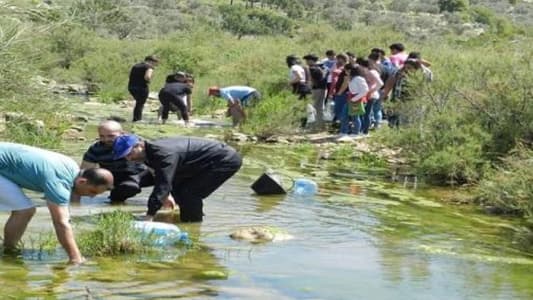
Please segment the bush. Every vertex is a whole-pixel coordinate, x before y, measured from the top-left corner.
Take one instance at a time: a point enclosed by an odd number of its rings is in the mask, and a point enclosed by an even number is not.
[[[518,145],[502,162],[500,166],[491,171],[486,178],[482,181],[477,189],[478,201],[484,205],[494,207],[499,211],[506,213],[520,214],[529,218],[533,217],[533,180],[533,151],[530,146]]]
[[[463,11],[468,9],[469,4],[468,0],[439,0],[438,2],[439,8],[441,12],[452,12]]]
[[[305,116],[304,114],[305,102],[296,100],[296,97],[287,93],[282,93],[275,96],[266,97],[258,102],[255,106],[247,110],[247,119],[242,129],[245,132],[253,133],[261,138],[266,138],[281,133],[290,133],[294,131],[300,122],[300,118]]]
[[[222,19],[222,29],[227,30],[240,37],[247,35],[273,35],[290,33],[292,26],[291,20],[272,11],[259,9],[246,9],[240,5],[221,5],[219,9]]]

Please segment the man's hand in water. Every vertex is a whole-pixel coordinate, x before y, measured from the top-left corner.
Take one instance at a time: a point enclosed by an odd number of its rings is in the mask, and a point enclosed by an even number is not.
[[[174,198],[170,194],[163,200],[162,205],[162,207],[166,209],[175,210],[176,206],[176,204]]]

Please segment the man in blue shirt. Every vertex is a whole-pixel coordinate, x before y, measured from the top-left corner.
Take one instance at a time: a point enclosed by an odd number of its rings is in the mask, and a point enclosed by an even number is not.
[[[246,117],[243,107],[248,105],[250,101],[254,100],[258,100],[262,97],[257,90],[251,87],[245,86],[229,86],[224,88],[214,87],[210,87],[208,91],[209,96],[221,97],[227,101],[228,110],[228,114],[232,117],[233,126],[236,126],[240,124],[245,121]]]
[[[13,249],[17,245],[36,211],[35,204],[23,193],[22,188],[44,193],[51,216],[58,240],[68,254],[70,263],[79,264],[84,260],[75,241],[71,226],[68,205],[70,201],[79,201],[81,196],[94,196],[111,189],[113,184],[113,175],[105,169],[95,168],[80,171],[79,167],[73,159],[58,153],[25,145],[1,142],[0,147],[0,196],[0,210],[12,212],[4,227],[4,248]]]

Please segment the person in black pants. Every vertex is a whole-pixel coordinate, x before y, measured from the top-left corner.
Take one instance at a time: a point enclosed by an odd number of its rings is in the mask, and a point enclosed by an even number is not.
[[[153,71],[159,62],[158,58],[152,55],[145,57],[144,61],[136,64],[132,67],[130,73],[129,77],[128,90],[135,100],[135,105],[133,113],[133,122],[141,121],[142,117],[143,109],[149,94],[149,84],[153,76]]]
[[[113,147],[114,159],[125,158],[129,161],[143,162],[155,171],[155,183],[153,191],[148,200],[148,209],[145,220],[152,220],[159,209],[163,207],[174,209],[177,203],[180,210],[180,218],[182,222],[201,222],[203,218],[203,199],[207,197],[217,189],[240,169],[242,162],[241,156],[231,147],[221,142],[206,139],[184,136],[148,141],[140,140],[136,135],[123,135],[116,138]],[[166,198],[170,193],[176,201]]]
[[[189,109],[185,98],[190,96],[192,93],[191,85],[187,83],[187,78],[185,73],[181,72],[176,72],[178,73],[167,76],[166,82],[164,87],[160,90],[159,95],[159,100],[162,106],[161,113],[161,118],[162,124],[165,124],[168,118],[171,108],[171,104],[175,106],[180,112],[181,116],[185,122],[185,124],[188,124],[189,118]]]
[[[100,123],[98,127],[99,140],[90,146],[83,156],[81,167],[83,169],[98,166],[108,170],[113,174],[114,180],[114,186],[110,193],[109,197],[112,203],[121,203],[141,192],[141,188],[154,185],[154,178],[147,166],[141,163],[131,162],[124,159],[113,160],[113,143],[115,139],[124,133],[119,122],[111,120],[107,120]]]

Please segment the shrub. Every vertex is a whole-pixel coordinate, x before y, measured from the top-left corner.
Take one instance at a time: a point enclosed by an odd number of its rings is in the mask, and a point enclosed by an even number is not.
[[[96,226],[94,229],[82,231],[75,237],[82,253],[89,256],[111,256],[125,254],[143,253],[148,252],[151,248],[150,243],[144,240],[140,231],[134,229],[133,222],[133,218],[131,214],[117,210],[107,214],[102,214],[97,217]]]
[[[255,106],[248,109],[246,122],[243,127],[243,131],[253,133],[262,138],[266,138],[276,134],[293,132],[299,123],[301,117],[305,117],[303,113],[305,106],[305,102],[296,100],[296,97],[287,93],[282,93],[278,95],[266,97],[258,102]]]
[[[491,206],[504,213],[519,213],[529,218],[533,218],[533,185],[530,183],[533,182],[533,151],[530,146],[522,145],[518,145],[507,157],[503,159],[501,165],[491,171],[485,179],[481,181],[477,191],[477,197],[479,202],[487,206]]]
[[[221,5],[219,9],[222,19],[222,28],[231,32],[239,37],[247,35],[264,35],[269,34],[273,35],[287,33],[291,32],[292,24],[291,20],[272,11],[259,9],[246,9],[240,5]]]
[[[452,12],[463,11],[468,9],[469,4],[468,0],[439,0],[438,2],[439,8],[441,12]]]

